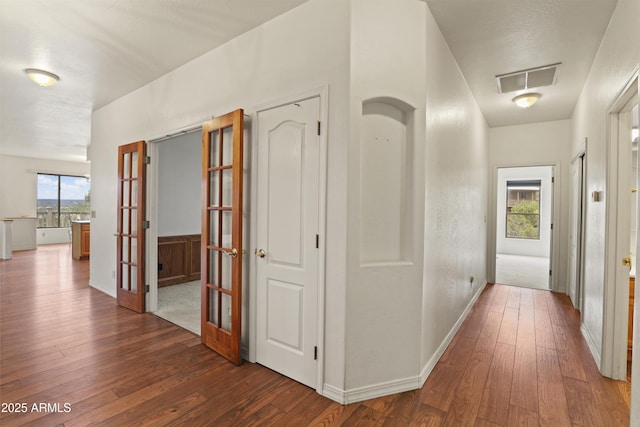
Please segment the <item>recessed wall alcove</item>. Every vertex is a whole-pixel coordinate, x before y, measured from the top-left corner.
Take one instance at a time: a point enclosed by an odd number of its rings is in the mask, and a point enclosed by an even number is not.
[[[412,235],[413,187],[413,128],[415,108],[399,99],[386,97],[366,100],[362,104],[361,130],[360,181],[360,261],[362,265],[368,265],[411,262],[413,243]]]

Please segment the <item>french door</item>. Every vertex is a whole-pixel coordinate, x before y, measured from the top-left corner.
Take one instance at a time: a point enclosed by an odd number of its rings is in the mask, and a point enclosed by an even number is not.
[[[146,145],[145,141],[139,141],[118,147],[118,181],[117,230],[115,234],[117,238],[117,272],[116,276],[117,290],[117,304],[140,313],[144,312],[145,306],[145,267],[144,263],[145,247],[145,211]]]
[[[203,124],[202,151],[202,202],[201,287],[201,339],[204,344],[236,364],[241,363],[240,347],[241,343],[242,271],[242,245],[243,139],[244,117],[243,110],[239,109],[226,115],[215,118]]]

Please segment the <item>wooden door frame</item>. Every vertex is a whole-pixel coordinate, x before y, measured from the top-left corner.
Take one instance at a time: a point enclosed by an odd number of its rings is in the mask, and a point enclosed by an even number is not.
[[[256,258],[253,254],[257,247],[257,212],[253,207],[257,206],[257,192],[258,184],[257,180],[258,152],[257,147],[259,136],[257,116],[259,112],[318,97],[320,101],[320,113],[321,129],[319,153],[320,158],[319,171],[319,249],[318,253],[317,312],[317,341],[318,353],[316,379],[316,391],[323,395],[324,371],[324,363],[325,287],[326,243],[327,168],[328,128],[327,124],[328,112],[328,87],[324,86],[306,92],[284,98],[255,107],[252,117],[256,119],[252,130],[251,171],[250,197],[251,203],[250,226],[250,270],[249,295],[250,318],[249,339],[250,345],[248,357],[249,362],[256,363],[257,329],[257,291]]]
[[[631,78],[614,99],[607,110],[606,123],[606,133],[607,137],[606,146],[606,207],[604,281],[602,345],[599,355],[596,349],[591,348],[601,373],[605,376],[621,380],[626,379],[627,338],[628,324],[628,306],[629,290],[628,286],[618,286],[624,278],[624,268],[620,266],[619,254],[625,251],[621,246],[623,233],[629,234],[629,227],[622,231],[620,225],[621,217],[630,213],[619,212],[619,176],[620,136],[618,130],[620,113],[624,113],[626,107],[634,98],[638,100],[640,89],[640,73],[637,68]],[[628,271],[626,275],[628,282]]]

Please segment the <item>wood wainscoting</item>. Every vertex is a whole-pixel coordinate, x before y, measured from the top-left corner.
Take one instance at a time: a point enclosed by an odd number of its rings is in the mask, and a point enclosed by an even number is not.
[[[193,281],[200,280],[200,252],[201,234],[191,235],[169,236],[158,237],[158,286],[161,287]]]

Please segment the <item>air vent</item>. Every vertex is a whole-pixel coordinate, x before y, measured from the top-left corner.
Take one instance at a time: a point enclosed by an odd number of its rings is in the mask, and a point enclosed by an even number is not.
[[[553,85],[557,81],[558,69],[561,63],[554,64],[498,75],[496,77],[498,89],[499,93],[505,93],[526,90],[534,88]]]

